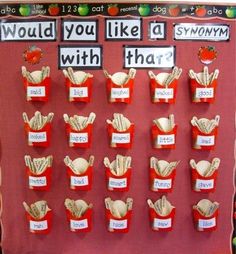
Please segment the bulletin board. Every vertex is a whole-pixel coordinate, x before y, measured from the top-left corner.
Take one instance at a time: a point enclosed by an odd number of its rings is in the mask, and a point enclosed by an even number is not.
[[[0,113],[1,167],[2,183],[1,187],[2,205],[1,221],[2,235],[1,245],[3,254],[33,254],[114,253],[185,253],[232,254],[234,182],[235,99],[236,67],[235,55],[236,49],[236,8],[231,6],[205,5],[200,8],[197,4],[143,4],[137,3],[109,5],[97,3],[79,4],[59,3],[53,4],[0,4],[1,27],[0,64]],[[177,170],[173,191],[167,194],[167,198],[177,208],[172,232],[155,232],[150,228],[147,199],[157,200],[163,195],[149,190],[149,159],[152,155],[166,161],[180,160]],[[218,85],[214,104],[192,103],[188,73],[190,69],[201,72],[204,66],[198,58],[199,48],[208,46],[215,47],[218,57],[208,66],[210,71],[219,69]],[[91,103],[69,103],[62,70],[67,67],[66,55],[62,55],[62,49],[69,49],[69,57],[77,56],[69,64],[75,69],[82,70],[93,74]],[[182,67],[183,71],[178,81],[177,95],[175,104],[155,104],[151,103],[149,69],[156,74],[163,72],[170,72],[174,66]],[[113,160],[117,154],[132,156],[132,172],[130,190],[123,193],[113,192],[106,190],[104,160],[106,156]],[[21,113],[26,112],[31,118],[37,109],[45,115],[53,111],[51,145],[46,148],[28,147]],[[69,148],[62,114],[88,116],[91,111],[97,114],[94,122],[91,148]],[[50,191],[34,191],[29,189],[25,171],[24,157],[27,153],[34,157],[53,155],[52,184]],[[87,191],[78,191],[70,190],[63,160],[67,154],[72,158],[95,156],[92,190]],[[189,164],[190,159],[211,161],[216,156],[221,160],[215,193],[194,193],[191,188],[191,172]],[[51,89],[48,102],[30,102],[26,100],[21,71],[22,65],[31,71],[40,69],[44,66],[51,66]],[[127,234],[107,232],[104,199],[109,196],[113,199],[125,199],[130,196],[134,201],[130,228]],[[107,103],[105,68],[110,74],[121,71],[126,72],[132,67],[138,70],[135,77],[132,104],[118,103]],[[217,115],[221,115],[216,146],[214,151],[202,151],[192,149],[190,120],[194,116],[213,119]],[[83,199],[93,204],[92,231],[87,233],[78,233],[70,232],[64,205],[65,198]],[[109,148],[106,119],[112,119],[113,113],[123,113],[135,126],[133,147],[129,149]],[[48,235],[37,235],[29,232],[22,202],[32,203],[38,200],[46,200],[52,211],[52,228]],[[173,113],[178,126],[175,149],[153,149],[150,132],[153,118],[167,117]],[[192,212],[192,206],[204,197],[220,203],[217,229],[213,232],[198,232],[194,227]],[[18,35],[22,32],[3,32],[3,26],[14,21],[24,28],[28,21],[37,23],[52,22],[47,36],[45,30],[37,33],[36,39]],[[88,21],[96,23],[96,30],[93,38],[82,35],[80,40],[70,37],[63,28],[66,21]],[[150,66],[150,61],[136,62],[134,57],[127,61],[128,50],[138,48],[140,55],[147,47],[150,53],[155,49],[160,48],[159,55]],[[181,24],[198,25],[202,28],[219,26],[221,30],[215,30],[204,37],[201,33],[189,34],[174,29]],[[43,53],[39,63],[32,65],[23,58],[24,53],[30,46],[37,46]],[[134,19],[139,28],[131,36],[129,28],[120,36],[120,20],[131,24]],[[87,48],[99,55],[99,59],[87,59],[84,63],[79,53]],[[151,24],[162,24],[156,28],[159,32],[150,29]],[[112,27],[109,34],[108,23],[113,19]]]

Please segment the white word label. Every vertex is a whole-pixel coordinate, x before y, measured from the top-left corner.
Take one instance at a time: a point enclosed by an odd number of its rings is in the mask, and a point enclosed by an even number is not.
[[[174,95],[174,89],[172,88],[155,88],[155,93],[154,98],[157,99],[173,99]]]
[[[75,230],[88,228],[88,221],[87,219],[81,220],[74,220],[70,219],[70,228]]]
[[[46,142],[47,140],[47,133],[45,132],[29,132],[28,135],[28,141],[31,142]]]
[[[121,144],[125,143],[127,143],[125,144],[130,143],[130,133],[112,133],[112,141],[110,142],[114,143],[118,143],[117,144],[121,143]]]
[[[27,96],[30,97],[45,97],[46,93],[45,95],[45,87],[43,86],[28,86],[27,89]]]
[[[142,38],[141,23],[141,19],[106,19],[106,40],[139,40]]]
[[[215,217],[211,219],[199,219],[198,223],[198,227],[201,228],[211,228],[216,226],[216,219]]]
[[[75,176],[71,176],[70,181],[70,185],[73,186],[87,186],[88,184],[88,176],[79,177]]]
[[[72,98],[83,98],[88,97],[88,88],[86,87],[70,87],[69,92],[69,96]]]
[[[125,54],[125,68],[132,68],[130,67],[137,68],[172,68],[175,64],[175,47],[173,46],[126,46],[125,48],[124,46]]]
[[[30,230],[32,230],[39,231],[48,229],[48,224],[47,220],[41,221],[31,221],[30,219]]]
[[[197,40],[218,41],[225,41],[229,40],[230,36],[230,32],[229,25],[223,24],[215,24],[217,23],[211,24],[201,24],[187,23],[184,23],[180,24],[175,24],[174,29],[174,36],[175,40]]]
[[[98,69],[102,68],[102,50],[101,46],[59,46],[59,67],[62,68],[68,67],[81,68],[87,68],[85,69],[93,68]]]
[[[111,88],[111,98],[114,99],[125,98],[129,98],[130,94],[129,93],[129,88]]]
[[[199,189],[212,189],[214,186],[214,179],[209,180],[197,179],[196,182],[196,188]]]
[[[164,179],[166,180],[162,179],[156,179],[155,177],[154,181],[153,186],[155,189],[170,189],[172,185],[172,179]]]
[[[1,41],[33,41],[37,40],[48,41],[56,40],[56,24],[55,20],[47,21],[16,21],[12,21],[2,20],[0,24],[0,27]]]
[[[170,228],[172,225],[172,220],[171,218],[165,219],[154,218],[154,220],[153,227],[156,228]]]
[[[72,143],[88,143],[88,133],[71,133],[73,132],[70,133],[69,142]]]
[[[157,144],[160,145],[170,145],[175,144],[175,135],[173,134],[169,134],[171,135],[158,135],[157,138]]]
[[[47,184],[47,180],[45,176],[41,177],[37,177],[29,176],[29,186],[37,187],[46,186]]]
[[[198,135],[197,138],[196,144],[199,146],[213,146],[215,143],[215,136],[204,136]]]
[[[196,88],[196,98],[214,98],[214,88]]]
[[[96,41],[97,39],[97,21],[95,20],[62,20],[62,29],[63,27],[62,34],[63,38],[61,39],[64,41]]]
[[[149,39],[152,40],[161,39],[165,39],[166,35],[166,23],[164,22],[149,22]]]
[[[114,188],[126,188],[127,186],[127,178],[118,179],[110,177],[109,180],[109,184],[108,182],[109,187]]]
[[[109,228],[116,229],[126,229],[127,227],[127,222],[126,218],[125,220],[118,220],[110,219],[109,224]]]

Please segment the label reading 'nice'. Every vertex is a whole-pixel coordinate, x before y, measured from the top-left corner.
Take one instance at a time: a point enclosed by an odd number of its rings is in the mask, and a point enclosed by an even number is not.
[[[158,135],[157,137],[157,141],[158,145],[170,145],[175,144],[175,135],[173,134],[169,135]]]
[[[210,189],[214,188],[214,179],[208,180],[197,179],[196,182],[196,188],[199,189]]]
[[[127,187],[127,178],[116,179],[111,177],[109,179],[109,184],[108,182],[109,187],[114,188],[123,188]]]
[[[112,133],[112,143],[130,143],[130,133]]]
[[[166,180],[160,179],[156,179],[155,177],[154,181],[153,186],[155,189],[170,189],[172,185],[172,179],[164,179]]]
[[[69,94],[70,97],[75,98],[83,98],[88,97],[88,88],[86,87],[70,87]]]
[[[45,176],[39,177],[37,177],[29,176],[29,186],[37,187],[46,186],[47,184],[47,180]]]
[[[172,219],[170,218],[166,219],[162,219],[154,218],[154,222],[153,224],[154,228],[169,228],[171,227]]]
[[[34,231],[38,230],[38,231],[42,230],[46,230],[48,228],[48,224],[47,220],[41,221],[31,221],[30,219],[30,229],[32,230],[36,230]]]
[[[198,135],[197,138],[197,145],[202,146],[211,146],[215,144],[215,136],[204,136]]]
[[[88,143],[88,133],[70,133],[70,137],[69,142],[72,143]]]
[[[214,89],[212,88],[196,88],[196,98],[214,98]]]
[[[211,228],[216,226],[216,219],[215,217],[211,219],[199,219],[198,224],[199,228]]]
[[[70,184],[73,186],[84,186],[88,185],[88,176],[79,177],[75,176],[71,176],[70,181],[71,179]]]
[[[77,230],[78,229],[83,229],[88,228],[88,221],[87,219],[81,220],[72,220],[71,218],[70,223],[70,228],[73,229]]]
[[[155,88],[155,93],[154,98],[157,99],[173,99],[174,95],[173,88]]]
[[[47,140],[47,136],[46,132],[29,132],[28,135],[28,141],[31,142],[46,142]]]
[[[112,88],[111,91],[111,98],[114,99],[125,98],[129,98],[130,94],[129,96],[129,88]]]
[[[27,96],[30,97],[45,97],[46,93],[45,95],[45,87],[43,86],[28,86],[27,89]]]
[[[127,227],[127,220],[118,220],[110,219],[109,226],[109,228],[116,229],[126,229]]]

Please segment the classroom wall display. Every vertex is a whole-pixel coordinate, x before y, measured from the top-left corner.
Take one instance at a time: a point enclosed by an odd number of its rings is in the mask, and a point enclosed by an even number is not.
[[[236,7],[212,4],[201,6],[194,4],[149,4],[144,2],[121,4],[84,3],[12,4],[0,4],[0,146],[0,165],[2,170],[1,201],[1,246],[4,254],[34,253],[38,254],[109,253],[140,253],[227,254],[233,253],[234,224],[233,219],[234,182],[235,98]],[[31,49],[40,49],[40,54],[25,55],[27,50],[31,53]],[[202,130],[197,136],[192,134],[192,122],[195,130]],[[153,126],[159,131],[153,136]],[[44,140],[43,134],[48,133],[48,140]],[[48,124],[51,131],[42,129]],[[217,129],[217,133],[211,134],[212,129]],[[209,142],[209,136],[217,142]],[[216,166],[214,157],[220,162]],[[51,80],[44,84],[44,79]]]

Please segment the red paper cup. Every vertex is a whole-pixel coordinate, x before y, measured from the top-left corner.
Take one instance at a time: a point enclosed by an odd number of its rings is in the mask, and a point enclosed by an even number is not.
[[[44,191],[48,191],[50,189],[51,183],[51,179],[52,169],[51,167],[47,167],[45,171],[41,174],[38,175],[31,172],[29,168],[30,167],[26,167],[26,171],[28,182],[29,189],[36,190]]]
[[[40,101],[44,102],[48,101],[49,97],[51,80],[50,77],[46,77],[42,82],[36,84],[28,82],[27,78],[23,77],[23,82],[26,94],[26,97],[27,101]]]
[[[85,213],[84,215],[79,218],[76,217],[72,215],[70,211],[67,208],[66,211],[67,219],[69,223],[71,233],[72,232],[90,232],[92,227],[92,209],[90,208],[88,208]]]
[[[113,174],[112,173],[109,168],[106,167],[105,173],[106,177],[107,189],[111,191],[115,191],[122,192],[127,191],[129,190],[131,174],[131,168],[128,168],[125,174],[121,176],[117,176]]]
[[[107,81],[107,89],[108,101],[111,103],[119,103],[121,102],[129,104],[131,103],[133,93],[134,79],[130,79],[127,83],[121,86],[121,85],[114,84],[112,80],[108,78]]]
[[[218,213],[218,208],[212,216],[208,217],[204,216],[201,214],[195,209],[193,209],[193,216],[195,227],[198,230],[196,231],[207,232],[215,231],[217,229]]]
[[[217,84],[217,80],[214,80],[211,84],[206,87],[200,84],[194,79],[190,79],[190,83],[192,98],[192,102],[197,103],[203,102],[210,103],[214,103],[215,99],[215,95]]]
[[[89,166],[85,172],[84,173],[79,175],[74,173],[68,166],[67,169],[67,175],[69,179],[70,189],[77,190],[82,190],[86,191],[91,190],[92,184],[92,166]]]
[[[92,85],[93,79],[92,77],[88,77],[84,82],[78,85],[71,82],[69,78],[67,78],[65,79],[66,83],[66,87],[68,91],[69,97],[69,101],[72,102],[72,101],[77,102],[86,102],[84,103],[90,102],[92,93]]]
[[[131,124],[131,125],[127,130],[122,132],[118,131],[114,128],[113,128],[112,124],[108,124],[108,133],[110,141],[110,147],[117,148],[124,148],[129,149],[132,147],[134,132],[134,124]]]
[[[66,124],[66,132],[69,139],[69,145],[70,147],[85,148],[90,148],[91,144],[92,136],[92,124],[88,124],[88,126],[82,130],[80,131],[74,130],[67,122]]]
[[[154,191],[155,192],[172,192],[174,184],[174,182],[176,174],[176,169],[173,170],[170,175],[166,176],[165,177],[158,174],[156,172],[154,168],[150,168],[149,172],[150,190]]]
[[[201,132],[196,126],[192,126],[192,133],[193,149],[202,150],[214,150],[216,142],[218,131],[218,127],[215,127],[215,128],[211,133],[207,134]]]
[[[163,103],[174,104],[176,100],[177,89],[178,81],[176,79],[167,86],[169,87],[166,88],[162,85],[158,83],[155,79],[151,78],[150,81],[150,87],[151,97],[152,103]]]
[[[152,139],[153,148],[160,149],[175,149],[176,144],[177,126],[176,124],[172,131],[166,132],[164,132],[159,129],[156,125],[153,125],[151,129]]]
[[[52,219],[52,211],[48,211],[46,215],[42,218],[37,220],[30,215],[31,214],[26,213],[26,218],[29,223],[29,230],[31,233],[38,234],[47,234],[49,233],[51,229]]]
[[[201,176],[196,169],[192,169],[192,190],[196,192],[208,193],[213,192],[215,191],[216,187],[216,181],[218,174],[218,170],[215,170],[213,174],[211,176],[207,177]]]
[[[108,227],[108,231],[110,232],[117,233],[128,233],[130,226],[131,216],[132,212],[130,209],[125,216],[121,218],[117,218],[112,215],[110,211],[111,210],[106,209],[106,219]]]
[[[50,145],[51,133],[51,124],[49,123],[46,124],[42,129],[38,130],[34,130],[31,128],[30,127],[28,123],[25,123],[25,126],[24,126],[28,141],[28,145],[30,146],[41,147],[47,147]]]
[[[155,210],[151,208],[149,208],[149,214],[150,222],[152,230],[157,231],[167,231],[167,232],[172,230],[173,228],[174,221],[175,215],[175,208],[173,208],[170,214],[165,216],[160,216],[162,215],[157,214]]]

